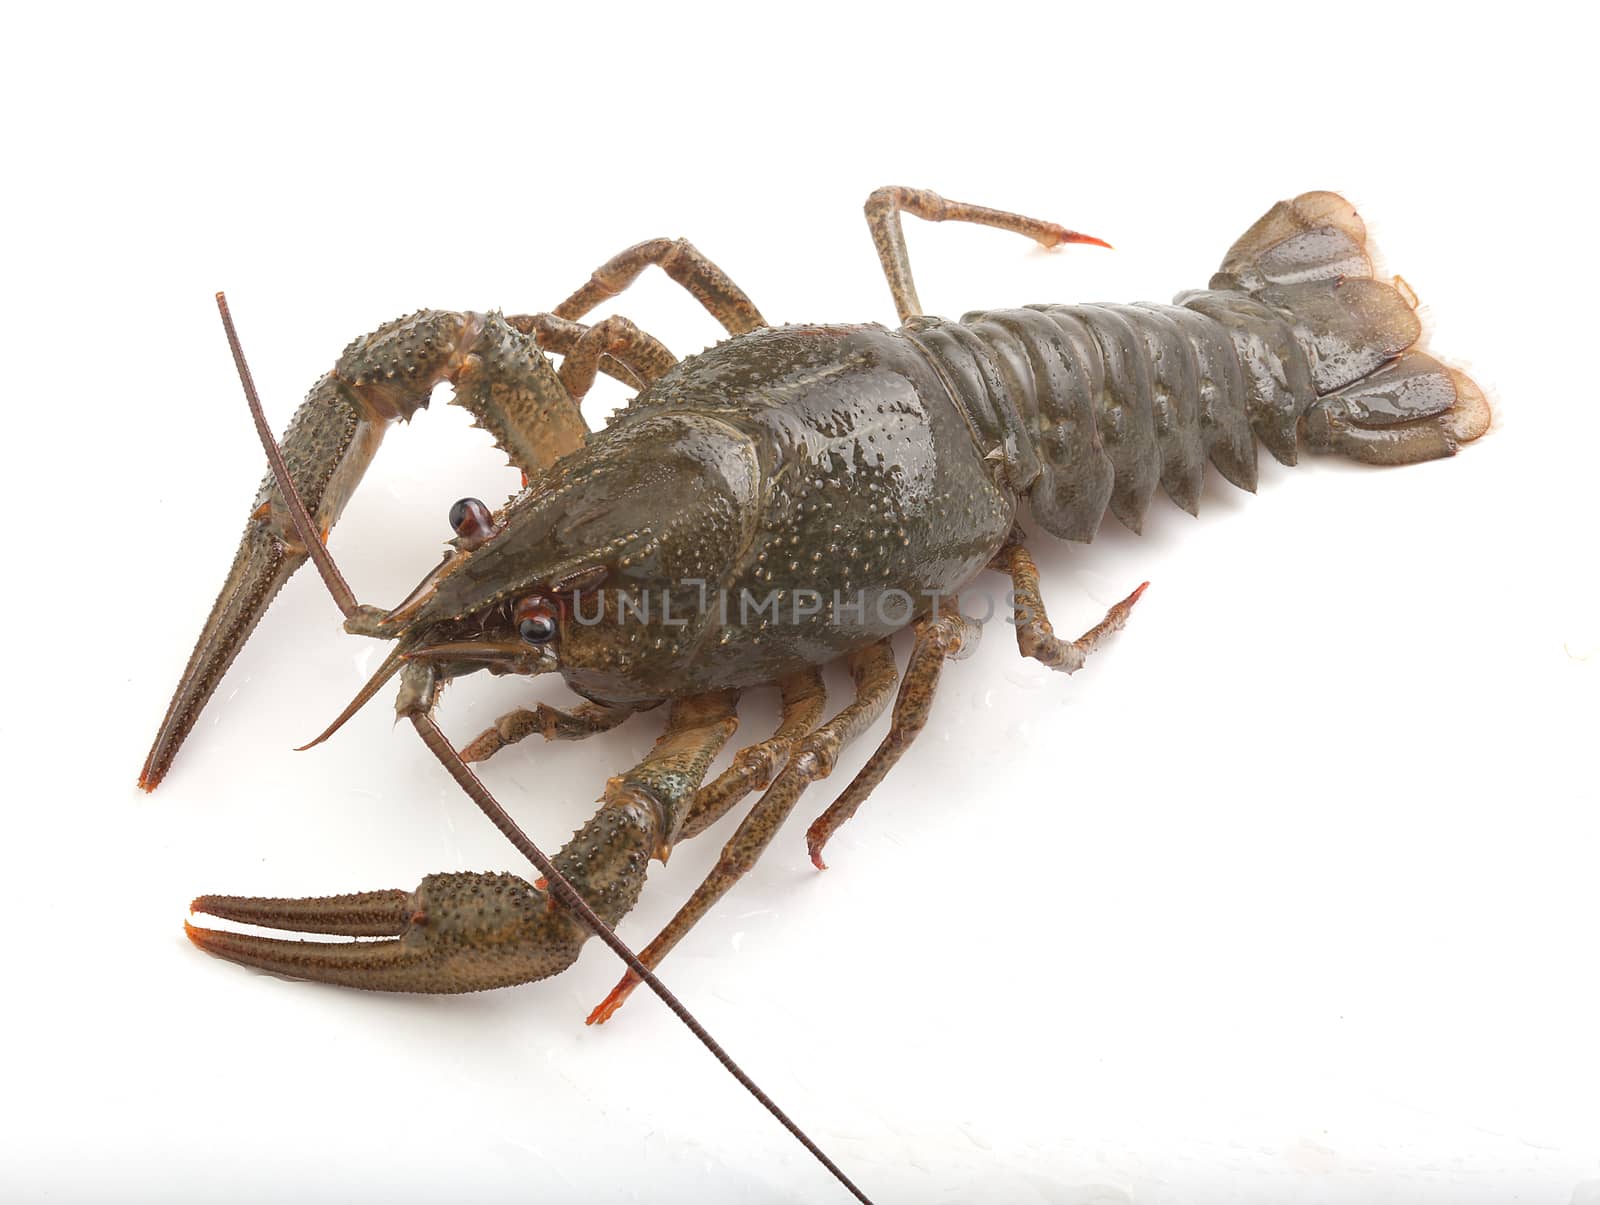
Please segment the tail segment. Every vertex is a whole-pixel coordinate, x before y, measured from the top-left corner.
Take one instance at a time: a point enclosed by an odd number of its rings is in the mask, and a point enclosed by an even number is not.
[[[1250,379],[1248,410],[1254,432],[1281,461],[1294,463],[1296,443],[1375,464],[1407,464],[1453,454],[1459,444],[1478,438],[1490,425],[1490,406],[1473,380],[1415,347],[1422,334],[1411,290],[1397,277],[1391,284],[1374,279],[1364,224],[1348,201],[1331,192],[1311,192],[1274,206],[1232,246],[1206,292],[1181,295],[1177,303],[1218,319],[1235,334],[1236,349]],[[1263,308],[1288,323],[1308,362],[1310,382],[1290,380],[1294,369],[1251,338],[1259,324],[1239,319]]]
[[[1415,348],[1423,332],[1405,283],[1374,280],[1364,226],[1349,203],[1332,193],[1318,191],[1275,206],[1236,242],[1207,290],[1179,294],[1171,306],[1088,304],[971,312],[954,324],[918,317],[901,330],[937,365],[987,454],[1000,459],[1042,529],[1061,539],[1092,540],[1107,511],[1136,533],[1158,488],[1189,513],[1197,513],[1208,460],[1233,485],[1252,491],[1257,483],[1257,439],[1282,463],[1294,464],[1301,445],[1377,464],[1406,464],[1448,455],[1486,430],[1491,416],[1484,395],[1468,377]]]

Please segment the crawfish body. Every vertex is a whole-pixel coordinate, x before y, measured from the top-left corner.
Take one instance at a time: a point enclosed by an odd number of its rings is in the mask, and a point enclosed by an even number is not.
[[[402,673],[401,713],[430,712],[444,682],[470,672],[557,673],[587,702],[568,714],[545,705],[508,714],[467,748],[474,761],[534,733],[565,740],[606,730],[642,708],[670,701],[667,728],[649,757],[608,784],[600,811],[556,858],[562,873],[609,924],[634,904],[650,862],[760,790],[708,879],[640,958],[653,967],[758,857],[803,792],[890,703],[897,677],[887,637],[908,626],[916,633],[887,738],[808,835],[814,860],[924,725],[943,664],[969,651],[978,633],[949,601],[987,567],[1012,576],[1020,650],[1069,673],[1126,617],[1138,590],[1077,642],[1053,635],[1018,520],[1023,511],[1053,537],[1089,541],[1108,512],[1136,532],[1157,489],[1195,513],[1208,460],[1235,486],[1255,488],[1257,440],[1288,465],[1302,448],[1391,465],[1445,456],[1487,429],[1489,408],[1474,383],[1415,347],[1421,331],[1407,287],[1374,279],[1361,220],[1341,197],[1313,192],[1274,207],[1233,245],[1209,287],[1166,305],[1050,305],[970,313],[955,323],[917,315],[897,210],[1017,229],[1050,245],[1087,239],[1050,224],[889,188],[867,204],[903,325],[768,327],[750,300],[687,243],[656,240],[621,253],[553,314],[519,318],[423,311],[353,343],[292,428],[288,453],[327,529],[389,420],[413,413],[443,379],[528,476],[528,486],[492,516],[476,499],[457,507],[455,549],[398,608],[361,608],[346,627],[397,644],[360,703],[391,673]],[[265,968],[381,990],[466,991],[544,977],[570,964],[588,934],[539,887],[505,875],[432,875],[418,890],[297,902],[202,896],[198,909],[242,921],[333,933],[390,935],[391,941],[340,947],[192,929],[202,947]],[[299,559],[269,485],[145,770],[152,787],[249,628]],[[681,363],[622,319],[577,326],[585,309],[625,287],[649,263],[661,265],[721,319],[733,337]],[[783,693],[783,723],[705,787],[706,770],[733,733],[739,692],[770,683]],[[604,430],[585,437],[575,404],[599,367],[646,386]],[[855,682],[855,698],[826,721],[820,667],[843,658]],[[591,1019],[604,1020],[632,987],[627,979]],[[539,347],[565,355],[558,377]]]
[[[714,538],[734,540],[732,555],[692,567],[720,575],[684,591],[682,566],[630,565],[630,591],[677,597],[688,624],[647,626],[649,647],[675,656],[631,658],[622,673],[567,673],[569,683],[590,697],[630,701],[770,682],[882,639],[955,595],[1000,552],[1024,508],[1051,536],[1090,541],[1108,512],[1136,533],[1158,487],[1187,512],[1197,513],[1206,462],[1241,489],[1255,490],[1257,439],[1280,461],[1293,466],[1301,445],[1376,463],[1407,463],[1448,455],[1482,431],[1488,408],[1471,380],[1413,347],[1422,330],[1403,287],[1373,279],[1352,210],[1340,203],[1305,220],[1338,220],[1309,239],[1269,216],[1235,247],[1208,289],[1180,294],[1175,305],[1052,305],[969,313],[957,323],[919,317],[893,332],[878,326],[791,326],[745,333],[686,360],[642,393],[587,450],[599,458],[641,425],[704,422],[740,434],[743,450],[713,463],[753,462],[757,480],[745,491],[745,514],[708,527]],[[683,479],[680,499],[705,489]],[[671,444],[653,429],[650,444]]]
[[[649,651],[595,673],[584,663],[582,630],[563,649],[567,682],[589,697],[624,702],[766,683],[830,661],[896,632],[927,612],[934,597],[949,598],[987,564],[1014,525],[1018,498],[986,458],[960,399],[946,388],[937,363],[906,332],[870,326],[791,326],[743,334],[684,362],[640,395],[591,446],[603,458],[612,440],[632,443],[642,427],[652,448],[682,445],[662,429],[694,429],[722,442],[713,467],[680,483],[677,508],[658,507],[642,543],[652,545],[663,529],[686,519],[700,524],[715,549],[692,565],[660,563],[652,554],[623,567],[621,588],[640,598],[675,595],[680,609],[651,616],[638,633]],[[724,469],[731,463],[750,470],[739,508],[728,508],[707,525],[706,496],[728,493]],[[597,606],[624,605],[602,596]]]

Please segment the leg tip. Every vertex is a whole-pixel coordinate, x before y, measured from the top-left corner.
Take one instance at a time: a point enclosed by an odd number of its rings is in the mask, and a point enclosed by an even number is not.
[[[584,1024],[591,1026],[604,1023],[610,1019],[626,1000],[640,981],[630,971],[601,1003],[593,1009],[586,1019]]]
[[[1111,250],[1115,249],[1109,242],[1094,236],[1059,227],[1052,242],[1044,243],[1048,248],[1064,244],[1092,245]]]

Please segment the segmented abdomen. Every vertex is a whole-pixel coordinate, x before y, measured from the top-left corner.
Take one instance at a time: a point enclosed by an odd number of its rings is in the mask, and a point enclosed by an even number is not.
[[[939,365],[980,439],[991,445],[1016,489],[1026,492],[1039,525],[1063,539],[1090,540],[1107,510],[1136,532],[1158,484],[1184,510],[1197,511],[1207,458],[1240,489],[1256,488],[1256,438],[1283,463],[1294,464],[1299,445],[1378,463],[1409,463],[1449,454],[1488,426],[1488,406],[1471,380],[1413,347],[1421,333],[1409,288],[1372,279],[1363,226],[1348,203],[1331,193],[1312,193],[1274,207],[1233,246],[1208,290],[1181,294],[1174,305],[1051,305],[969,313],[958,324],[916,319],[905,329]]]

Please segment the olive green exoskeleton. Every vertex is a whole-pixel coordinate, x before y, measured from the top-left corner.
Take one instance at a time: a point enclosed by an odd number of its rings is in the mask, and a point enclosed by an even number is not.
[[[524,473],[527,487],[495,511],[469,498],[452,510],[453,549],[396,608],[358,608],[347,630],[393,642],[393,652],[345,715],[398,675],[401,714],[430,714],[446,681],[481,669],[500,674],[559,673],[583,701],[570,710],[517,709],[469,744],[463,756],[478,761],[529,735],[572,740],[608,730],[644,708],[669,705],[665,730],[643,762],[609,782],[599,811],[553,860],[601,918],[613,925],[637,900],[649,862],[761,791],[706,881],[640,958],[652,968],[758,857],[803,793],[894,700],[889,736],[808,834],[813,860],[923,727],[944,662],[971,651],[978,628],[957,609],[959,593],[987,568],[1011,575],[1021,652],[1069,673],[1128,615],[1138,589],[1076,642],[1054,636],[1018,521],[1025,509],[1043,534],[1087,541],[1108,513],[1136,531],[1157,489],[1194,512],[1207,460],[1238,487],[1255,488],[1257,440],[1287,464],[1301,448],[1400,465],[1450,454],[1488,428],[1489,405],[1471,380],[1416,348],[1421,333],[1409,288],[1374,278],[1362,221],[1341,197],[1322,191],[1277,204],[1233,245],[1207,290],[1181,294],[1174,305],[1042,305],[937,320],[920,315],[898,215],[989,224],[1053,244],[1096,241],[1051,224],[891,187],[871,196],[866,211],[903,325],[769,327],[749,298],[687,242],[657,239],[622,252],[550,315],[417,312],[352,343],[293,418],[283,452],[323,535],[334,525],[392,420],[411,417],[442,380]],[[190,927],[202,949],[282,973],[376,990],[460,993],[545,978],[572,964],[589,932],[541,886],[501,873],[429,875],[417,889],[298,900],[201,896],[195,910],[266,927],[389,940],[316,944]],[[152,790],[269,602],[306,556],[270,477],[257,497],[236,561],[190,660],[140,780]],[[728,329],[730,339],[681,363],[627,320],[577,321],[655,263],[686,288]],[[782,723],[707,785],[707,770],[734,732],[739,694],[758,685],[782,690]],[[601,370],[641,387],[637,398],[602,431],[589,433],[577,405]],[[837,659],[850,668],[855,697],[828,717],[819,669]],[[897,675],[887,638],[909,626],[916,638],[904,676]],[[605,1020],[634,986],[631,973],[589,1019]]]

